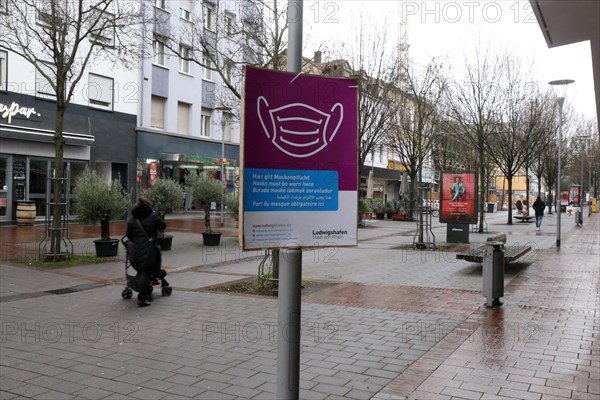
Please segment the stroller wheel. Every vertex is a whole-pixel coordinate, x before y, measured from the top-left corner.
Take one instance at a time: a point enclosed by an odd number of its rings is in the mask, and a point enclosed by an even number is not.
[[[130,299],[132,296],[132,290],[128,288],[126,288],[122,291],[121,295],[123,299]]]
[[[170,296],[172,293],[172,288],[169,286],[164,286],[166,287],[162,287],[161,291],[163,296]]]

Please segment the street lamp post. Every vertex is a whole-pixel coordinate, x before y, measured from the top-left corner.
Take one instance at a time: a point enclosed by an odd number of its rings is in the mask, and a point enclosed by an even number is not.
[[[556,192],[557,229],[557,233],[556,244],[557,248],[560,248],[561,242],[561,203],[560,198],[561,176],[561,146],[562,140],[563,118],[563,108],[565,97],[558,97],[559,113],[559,125],[557,141],[558,153],[557,183]],[[566,85],[574,83],[574,80],[570,79],[563,79],[561,80],[554,80],[549,82],[550,85],[557,86],[564,86],[566,91]]]
[[[584,184],[584,163],[583,161],[584,157],[584,153],[586,145],[586,141],[589,135],[582,135],[579,136],[581,148],[580,154],[581,160],[581,167],[580,180],[581,184],[580,195],[580,202],[579,206],[580,210],[578,223],[583,226],[583,206]]]

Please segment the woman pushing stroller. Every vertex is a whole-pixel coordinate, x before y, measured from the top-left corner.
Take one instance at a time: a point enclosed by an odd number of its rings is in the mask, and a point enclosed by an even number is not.
[[[153,279],[160,278],[165,283],[164,279],[165,273],[160,270],[161,266],[161,254],[160,249],[154,242],[156,239],[159,230],[164,230],[167,226],[165,222],[152,208],[152,203],[147,198],[140,196],[137,201],[137,205],[132,209],[131,214],[127,222],[127,229],[126,236],[133,246],[126,245],[129,259],[133,268],[137,271],[137,276],[138,298],[137,302],[138,306],[142,307],[150,305],[152,288],[151,283]]]

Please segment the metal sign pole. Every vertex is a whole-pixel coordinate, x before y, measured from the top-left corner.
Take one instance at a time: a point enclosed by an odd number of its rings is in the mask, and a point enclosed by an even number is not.
[[[278,319],[277,392],[277,399],[286,400],[294,400],[299,399],[300,356],[301,290],[302,249],[291,249],[282,251],[279,276]],[[288,54],[287,67],[288,71],[300,73],[302,64],[302,44],[303,0],[289,0],[288,5]]]

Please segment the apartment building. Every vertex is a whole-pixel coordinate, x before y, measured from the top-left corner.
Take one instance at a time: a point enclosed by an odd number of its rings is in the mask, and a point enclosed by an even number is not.
[[[185,26],[200,26],[194,33],[216,40],[217,31],[223,27],[242,26],[243,1],[137,0],[146,22],[132,43],[140,48],[140,58],[128,63],[111,62],[100,55],[91,59],[74,91],[64,118],[64,160],[69,164],[72,182],[86,167],[94,168],[108,181],[119,179],[125,190],[136,196],[157,177],[178,178],[183,183],[186,174],[206,171],[222,178],[230,191],[234,190],[239,163],[240,124],[236,122],[236,106],[223,102],[227,91],[218,72],[200,65],[211,66],[209,57],[199,59],[189,52],[197,38],[176,35],[185,32]],[[37,219],[44,219],[46,211],[47,177],[54,167],[55,151],[54,138],[56,115],[56,96],[50,84],[31,62],[10,51],[0,50],[0,223],[15,222],[16,203],[19,199],[36,201]],[[45,29],[50,20],[37,8],[31,14],[31,29]],[[108,36],[100,38],[108,47],[115,38]],[[219,41],[231,46],[237,45],[235,41]],[[51,71],[53,66],[45,63],[44,67]]]

